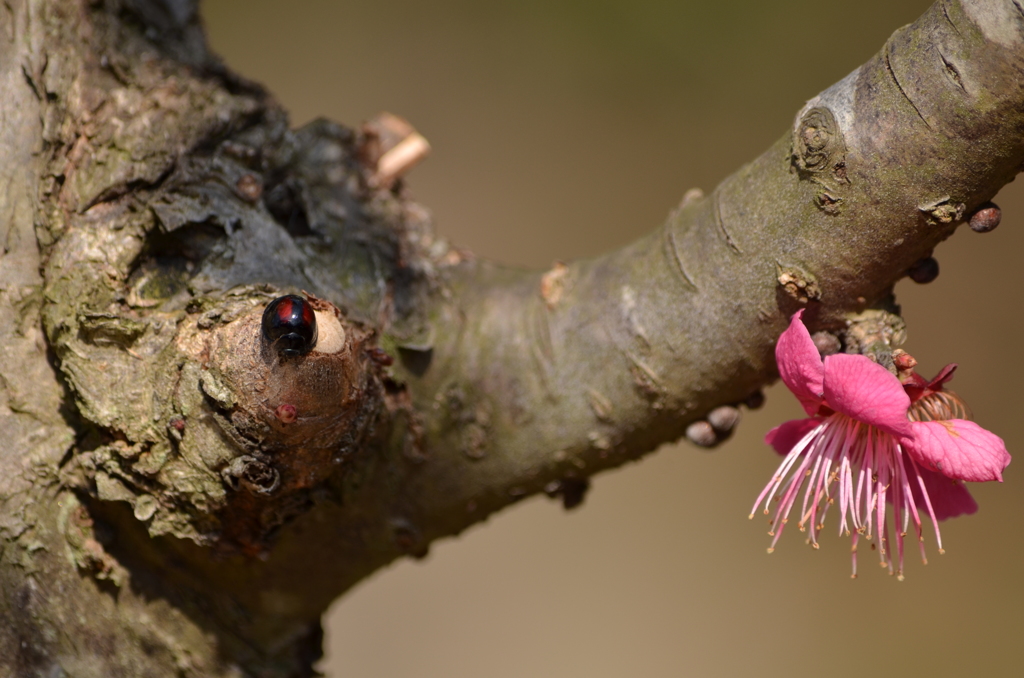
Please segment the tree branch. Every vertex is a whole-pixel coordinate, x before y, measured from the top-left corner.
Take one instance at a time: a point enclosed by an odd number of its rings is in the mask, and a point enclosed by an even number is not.
[[[871,335],[899,335],[891,286],[1016,174],[1024,161],[1024,20],[1011,1],[942,2],[892,37],[879,55],[807,104],[782,140],[707,196],[691,193],[659,231],[616,253],[539,273],[499,268],[433,240],[424,212],[404,195],[396,166],[380,172],[394,129],[385,119],[355,131],[320,121],[295,132],[263,90],[228,73],[205,51],[191,2],[103,2],[88,6],[10,2],[14,40],[4,45],[4,102],[16,102],[0,140],[4,172],[9,191],[3,205],[21,245],[8,250],[1,307],[26,319],[19,328],[3,327],[12,348],[2,364],[8,400],[38,383],[37,397],[4,417],[20,454],[2,458],[3,539],[15,545],[0,552],[0,652],[38,673],[72,655],[131,672],[231,675],[236,664],[263,675],[307,675],[319,644],[319,616],[332,599],[400,554],[422,555],[434,539],[455,533],[522,497],[542,490],[578,504],[588,477],[684,435],[711,445],[729,434],[740,402],[752,402],[775,375],[772,346],[792,311],[807,307],[806,320],[852,350],[872,353]],[[323,338],[307,356],[281,355],[259,328],[264,306],[276,294],[306,290]],[[58,382],[32,330],[40,321],[60,367]],[[88,636],[122,652],[83,652],[78,641]],[[75,399],[75,415],[62,411],[63,383]]]
[[[894,283],[1015,175],[1024,159],[1020,26],[1008,5],[938,3],[918,21],[894,34],[880,54],[804,106],[790,131],[765,154],[722,183],[710,196],[686,201],[659,231],[617,253],[540,274],[513,272],[471,261],[445,272],[450,294],[435,296],[437,337],[428,371],[404,370],[420,412],[427,413],[429,461],[394,491],[405,507],[417,498],[408,520],[423,527],[424,540],[458,530],[488,512],[564,478],[577,479],[633,458],[682,435],[687,425],[719,407],[745,401],[774,376],[773,344],[790,314],[805,305],[815,328],[838,334],[853,351],[849,325],[879,318],[899,334],[899,320],[887,317]]]

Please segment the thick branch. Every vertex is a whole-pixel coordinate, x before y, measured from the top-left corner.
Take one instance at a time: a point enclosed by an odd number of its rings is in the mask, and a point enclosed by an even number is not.
[[[688,424],[719,406],[743,401],[774,376],[773,344],[790,314],[803,305],[816,328],[843,334],[854,315],[890,307],[893,284],[1019,171],[1024,160],[1023,21],[1012,3],[937,3],[920,20],[893,35],[878,56],[808,103],[797,116],[792,130],[762,156],[722,183],[710,196],[683,204],[659,231],[618,253],[541,274],[506,271],[472,260],[446,272],[451,294],[436,299],[436,339],[429,369],[418,376],[413,364],[423,356],[409,351],[403,376],[428,419],[428,461],[393,492],[409,523],[422,526],[423,540],[459,530],[488,512],[564,478],[580,478],[635,457],[681,435]]]
[[[1024,162],[1024,22],[1014,2],[987,0],[942,3],[893,36],[877,57],[806,105],[783,139],[704,198],[692,194],[657,232],[611,256],[536,273],[497,268],[433,241],[424,212],[405,198],[394,167],[381,174],[389,127],[381,122],[356,131],[321,122],[291,133],[283,115],[258,87],[227,74],[204,50],[190,2],[97,2],[87,8],[53,0],[40,6],[11,2],[15,39],[2,83],[19,106],[9,120],[39,145],[3,134],[4,168],[24,163],[32,177],[5,174],[14,196],[3,205],[23,240],[32,228],[24,197],[34,191],[39,252],[22,244],[1,300],[41,299],[43,327],[77,407],[77,442],[59,410],[60,387],[30,328],[14,330],[4,379],[40,382],[39,398],[12,410],[3,423],[27,451],[30,419],[43,423],[42,481],[31,489],[25,465],[1,456],[0,496],[21,522],[0,525],[18,546],[0,551],[4,587],[0,647],[42,671],[70,653],[138,675],[169,669],[191,675],[233,675],[236,664],[271,675],[305,675],[316,652],[319,616],[333,597],[400,554],[422,555],[433,539],[454,533],[528,494],[544,490],[576,503],[589,475],[642,455],[708,416],[711,437],[728,434],[731,405],[747,400],[775,375],[771,347],[791,312],[805,306],[810,322],[862,351],[847,323],[872,321],[898,334],[890,296],[894,282],[1012,177]],[[262,308],[275,294],[308,290],[321,323],[334,323],[334,338],[300,357],[279,355],[259,328]],[[77,641],[92,632],[123,653],[82,650]],[[27,570],[42,573],[53,586],[41,590]]]

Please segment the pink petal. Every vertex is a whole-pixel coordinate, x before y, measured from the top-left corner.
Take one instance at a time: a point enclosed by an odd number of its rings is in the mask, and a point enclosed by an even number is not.
[[[945,421],[913,422],[911,434],[903,440],[903,447],[925,468],[937,471],[950,478],[977,482],[981,481],[1002,480],[1002,471],[1010,462],[1010,457],[1001,438],[970,421],[959,419]]]
[[[808,415],[815,415],[822,403],[823,365],[818,351],[801,319],[803,312],[802,308],[792,316],[790,327],[781,334],[776,346],[776,359],[781,378],[786,385],[802,404]]]
[[[768,432],[765,437],[765,442],[774,448],[779,454],[786,455],[813,429],[823,422],[819,419],[813,418],[787,421]]]
[[[952,479],[919,466],[920,475],[927,491],[937,520],[942,520],[975,513],[979,508],[962,481]],[[919,511],[925,511],[925,504],[912,469],[909,464],[905,464],[915,502]]]
[[[835,354],[825,358],[823,388],[826,404],[833,409],[855,419],[897,436],[907,436],[911,430],[907,416],[910,400],[899,380],[884,368],[862,355]]]

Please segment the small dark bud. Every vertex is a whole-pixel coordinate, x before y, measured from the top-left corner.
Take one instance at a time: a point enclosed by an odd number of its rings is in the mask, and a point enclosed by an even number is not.
[[[689,441],[694,444],[701,447],[712,447],[717,444],[718,438],[711,424],[703,420],[691,423],[686,430],[686,436]]]
[[[389,366],[393,364],[394,360],[392,356],[379,347],[374,347],[367,350],[370,358],[375,362],[383,366]]]
[[[916,359],[905,351],[901,349],[897,349],[892,352],[892,356],[894,364],[899,371],[911,371],[917,364]]]
[[[986,202],[980,206],[978,210],[970,217],[969,222],[970,227],[973,231],[981,233],[986,233],[995,229],[999,224],[1001,220],[1001,210],[998,206],[991,202]]]
[[[740,410],[735,407],[726,405],[718,407],[709,412],[707,416],[707,420],[718,435],[730,433],[738,423],[741,416]]]
[[[580,506],[583,502],[587,492],[591,486],[588,479],[584,478],[582,479],[564,479],[562,485],[562,491],[561,493],[564,510],[570,510]]]
[[[429,544],[425,543],[420,532],[416,527],[404,520],[398,520],[393,525],[393,536],[395,545],[402,551],[417,559],[425,557],[428,553],[429,549]]]
[[[838,337],[832,333],[827,331],[817,331],[812,336],[812,340],[819,353],[823,357],[839,353],[841,349],[841,343]]]
[[[563,506],[567,511],[580,506],[583,502],[586,494],[590,487],[589,479],[567,478],[562,479],[550,482],[545,486],[544,490],[547,495],[552,498],[561,498]]]
[[[394,528],[394,540],[397,547],[404,552],[409,552],[413,550],[417,544],[418,538],[417,532],[412,528],[406,525],[399,525]]]
[[[294,405],[288,404],[281,404],[276,408],[275,413],[276,417],[283,423],[287,424],[294,423],[297,419],[297,409]]]
[[[259,179],[251,174],[245,174],[236,182],[236,188],[240,196],[245,200],[252,203],[256,203],[262,197],[263,187]]]
[[[939,265],[937,261],[934,257],[927,257],[914,264],[908,271],[908,276],[915,282],[921,284],[929,283],[936,279],[939,273]]]
[[[761,408],[765,402],[765,397],[762,391],[758,390],[751,394],[745,399],[744,403],[749,409],[754,410]]]

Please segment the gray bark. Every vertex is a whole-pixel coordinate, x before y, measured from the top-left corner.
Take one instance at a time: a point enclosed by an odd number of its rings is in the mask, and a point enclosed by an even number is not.
[[[1024,161],[1024,8],[1011,0],[940,1],[915,23],[896,32],[877,56],[807,104],[777,144],[705,197],[692,192],[657,232],[615,253],[542,272],[503,269],[433,239],[424,210],[408,199],[385,154],[406,136],[385,121],[355,130],[322,121],[291,131],[285,115],[261,88],[230,73],[208,53],[190,1],[6,2],[0,56],[0,206],[7,229],[0,277],[2,432],[7,443],[0,455],[0,664],[9,675],[309,676],[320,648],[320,615],[331,601],[372,572],[402,555],[421,556],[434,539],[455,533],[525,496],[543,491],[578,504],[589,477],[682,436],[713,445],[728,435],[738,410],[775,376],[773,343],[794,310],[846,348],[884,358],[902,331],[892,285],[1018,173]],[[319,313],[321,341],[306,357],[281,359],[259,331],[263,307],[276,295],[304,290]]]

